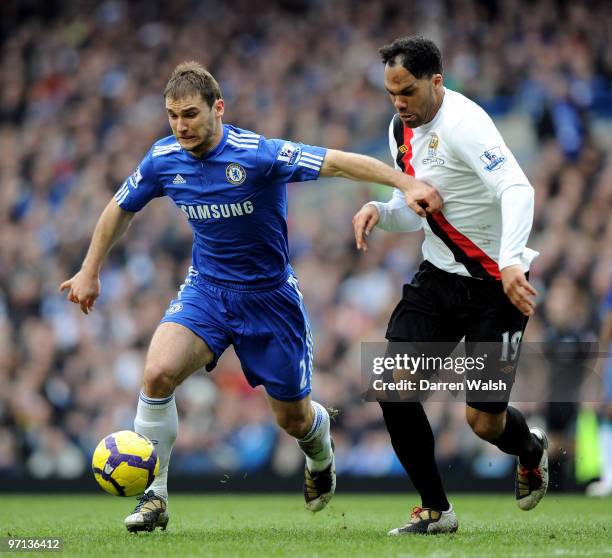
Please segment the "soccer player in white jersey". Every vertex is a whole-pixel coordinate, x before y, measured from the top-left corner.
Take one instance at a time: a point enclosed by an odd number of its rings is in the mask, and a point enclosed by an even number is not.
[[[335,471],[328,412],[310,398],[313,345],[308,320],[298,283],[289,263],[287,231],[287,183],[313,180],[321,176],[334,176],[398,187],[405,191],[407,203],[423,214],[440,208],[441,200],[435,189],[370,157],[265,137],[221,122],[225,107],[219,84],[197,61],[177,65],[163,93],[172,134],[155,142],[133,174],[125,180],[100,217],[80,272],[59,287],[88,315],[100,293],[99,273],[109,250],[127,228],[133,216],[155,197],[168,196],[178,205],[177,218],[187,218],[194,234],[192,265],[176,298],[171,301],[152,339],[147,356],[134,429],[156,442],[160,463],[159,474],[125,522],[128,531],[150,531],[168,525],[167,478],[171,450],[179,429],[174,389],[191,374],[205,367],[210,371],[228,345],[233,344],[250,386],[263,385],[271,408],[280,427],[296,439],[306,458],[304,492],[307,510],[318,511],[326,505],[335,491]]]
[[[396,193],[388,203],[369,202],[353,218],[357,248],[367,250],[367,236],[375,226],[390,231],[414,231],[424,228],[423,262],[411,283],[403,287],[403,296],[390,318],[386,336],[390,342],[441,343],[450,351],[464,337],[467,346],[489,341],[500,348],[511,343],[510,368],[503,366],[506,380],[513,380],[523,332],[529,316],[533,314],[535,290],[528,281],[529,262],[538,254],[525,246],[532,226],[534,190],[488,115],[477,104],[444,86],[440,51],[434,43],[421,37],[404,37],[380,49],[387,92],[397,112],[389,128],[390,149],[397,168],[437,187],[445,203],[442,212],[422,218],[410,209]],[[423,502],[413,510],[409,524],[391,531],[390,535],[455,532],[459,524],[443,488],[434,455],[434,437],[422,403],[379,400],[393,447]],[[543,430],[528,427],[522,413],[508,404],[509,390],[501,401],[482,400],[482,394],[467,394],[466,421],[478,436],[517,458],[516,499],[521,510],[533,509],[545,494],[548,482],[547,439]]]

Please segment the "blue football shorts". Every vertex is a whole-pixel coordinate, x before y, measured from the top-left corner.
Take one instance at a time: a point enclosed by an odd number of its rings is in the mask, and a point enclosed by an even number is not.
[[[281,282],[261,289],[240,287],[236,288],[215,284],[203,278],[191,268],[176,298],[172,300],[160,323],[171,322],[181,324],[203,339],[214,353],[214,361],[206,367],[209,372],[213,369],[221,355],[231,343],[234,347],[247,380],[252,387],[263,385],[269,395],[276,399],[286,401],[298,401],[307,396],[311,390],[313,347],[310,325],[297,279],[291,270]]]

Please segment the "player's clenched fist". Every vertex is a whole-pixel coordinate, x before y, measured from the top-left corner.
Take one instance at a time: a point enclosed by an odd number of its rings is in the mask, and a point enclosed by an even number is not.
[[[357,249],[366,252],[368,248],[367,243],[367,237],[379,221],[380,217],[378,210],[373,204],[366,204],[361,209],[353,218],[352,222],[354,228],[354,232]]]
[[[83,313],[88,314],[93,308],[100,293],[101,287],[100,281],[98,275],[90,273],[82,269],[71,278],[65,281],[60,285],[59,290],[61,292],[68,290],[68,300],[79,305]]]
[[[409,190],[403,190],[406,200],[407,205],[416,213],[420,216],[424,218],[429,214],[434,214],[438,212],[442,209],[443,203],[442,197],[436,189],[428,184],[420,181],[414,180]]]

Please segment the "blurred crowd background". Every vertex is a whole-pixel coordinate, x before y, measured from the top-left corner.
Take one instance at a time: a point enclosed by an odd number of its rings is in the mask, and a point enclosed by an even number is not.
[[[429,0],[407,2],[338,0],[125,1],[9,0],[0,7],[0,478],[75,478],[87,473],[90,453],[100,438],[113,431],[132,428],[146,347],[160,318],[182,281],[190,262],[191,234],[183,214],[164,199],[153,201],[135,220],[125,239],[112,252],[102,274],[103,293],[92,315],[84,316],[58,292],[58,285],[78,270],[98,216],[124,178],[131,174],[153,141],[170,133],[160,95],[173,66],[184,59],[199,59],[219,79],[227,105],[225,121],[266,135],[373,154],[390,163],[386,135],[393,109],[384,90],[377,49],[400,35],[418,33],[434,40],[443,50],[446,84],[480,103],[491,113],[536,189],[536,220],[529,246],[541,251],[531,274],[541,302],[526,334],[531,341],[592,340],[598,335],[602,305],[612,274],[612,13],[609,2]],[[354,250],[351,216],[370,198],[387,199],[387,191],[330,181],[290,186],[290,237],[292,258],[310,314],[315,340],[314,397],[342,411],[333,427],[340,473],[376,476],[401,475],[376,404],[360,401],[360,342],[382,340],[390,313],[419,263],[421,234],[374,233],[366,256]],[[212,375],[197,373],[179,389],[180,434],[173,455],[171,475],[221,475],[265,470],[292,476],[304,466],[294,441],[277,430],[261,391],[248,388],[233,352],[227,352]],[[441,466],[484,476],[506,476],[514,461],[475,437],[465,424],[463,404],[430,404],[429,411]],[[533,421],[547,424],[555,432],[555,450],[570,472],[577,406],[522,405]]]

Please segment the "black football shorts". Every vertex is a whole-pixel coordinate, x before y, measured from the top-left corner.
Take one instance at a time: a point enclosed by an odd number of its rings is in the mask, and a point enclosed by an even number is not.
[[[485,280],[453,274],[441,270],[425,260],[411,282],[403,286],[403,296],[390,317],[386,337],[390,342],[387,354],[392,354],[396,342],[409,343],[412,352],[431,354],[434,346],[436,356],[444,357],[450,354],[461,340],[465,338],[465,355],[474,357],[486,355],[484,370],[473,370],[465,373],[465,379],[497,382],[501,380],[510,387],[506,390],[493,392],[478,390],[472,391],[465,386],[467,404],[476,409],[494,414],[503,412],[507,407],[511,387],[514,382],[522,337],[528,319],[510,301],[503,291],[502,283],[498,280]]]

